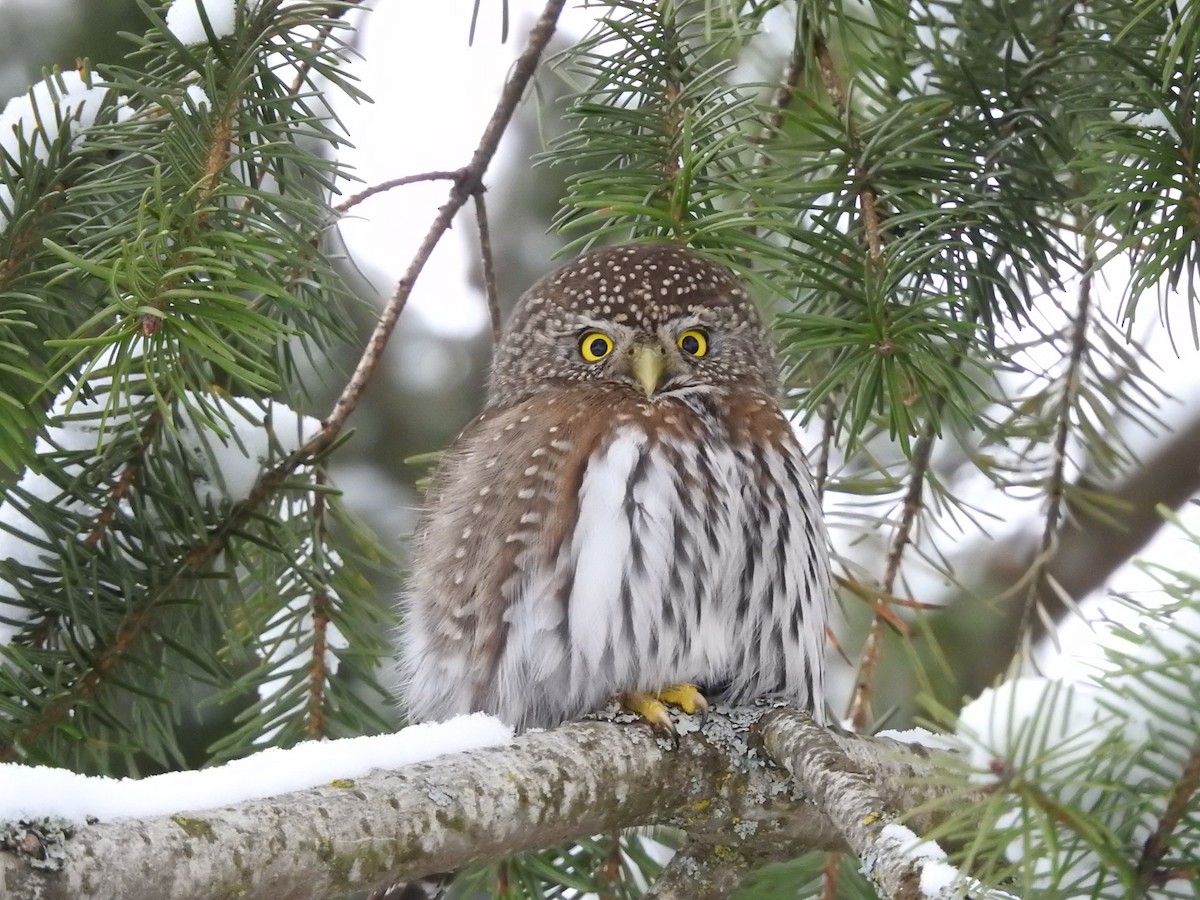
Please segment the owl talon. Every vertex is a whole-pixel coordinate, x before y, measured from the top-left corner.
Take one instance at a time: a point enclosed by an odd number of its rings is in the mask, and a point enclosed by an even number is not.
[[[689,683],[679,683],[667,687],[656,694],[659,700],[677,707],[689,715],[699,715],[701,726],[706,722],[709,709],[709,705],[706,699],[696,686]]]
[[[694,685],[687,683],[680,683],[669,686],[654,694],[643,692],[628,692],[620,696],[621,706],[644,720],[659,734],[670,737],[678,747],[679,737],[665,703],[678,708],[690,715],[699,715],[701,728],[706,721],[709,708],[707,700]]]
[[[641,718],[649,724],[653,730],[663,736],[670,737],[678,746],[678,736],[667,709],[663,702],[655,695],[643,692],[628,692],[621,695],[620,702],[625,709]]]

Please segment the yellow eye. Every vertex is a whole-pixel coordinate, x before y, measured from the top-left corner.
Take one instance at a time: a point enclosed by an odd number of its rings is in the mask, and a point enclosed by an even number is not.
[[[609,355],[613,349],[613,341],[606,335],[600,332],[590,332],[585,334],[580,343],[580,353],[587,362],[599,362]]]
[[[697,329],[689,329],[681,334],[677,341],[678,347],[685,353],[694,357],[704,357],[708,350],[708,339],[704,331]]]

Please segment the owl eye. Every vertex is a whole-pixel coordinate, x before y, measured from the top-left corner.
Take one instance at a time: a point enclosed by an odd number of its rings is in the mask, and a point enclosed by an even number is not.
[[[599,362],[609,355],[613,349],[613,341],[605,334],[598,332],[590,332],[585,334],[580,343],[580,353],[587,362]]]
[[[677,345],[684,353],[697,358],[705,356],[708,350],[708,340],[705,332],[698,329],[689,329],[681,334],[677,340]]]

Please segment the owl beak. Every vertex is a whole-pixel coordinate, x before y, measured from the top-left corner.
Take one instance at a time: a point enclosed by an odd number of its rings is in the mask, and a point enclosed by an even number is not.
[[[661,348],[644,345],[636,345],[632,351],[632,372],[648,397],[652,396],[658,387],[666,368],[666,357]]]

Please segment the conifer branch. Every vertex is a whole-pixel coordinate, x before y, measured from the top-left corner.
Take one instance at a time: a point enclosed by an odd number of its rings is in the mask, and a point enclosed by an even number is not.
[[[931,421],[916,443],[910,468],[909,480],[901,510],[901,517],[887,553],[882,589],[885,594],[893,594],[905,548],[911,543],[913,530],[923,506],[923,496],[926,478],[930,466],[936,435]],[[870,699],[883,641],[885,617],[877,607],[861,653],[849,713],[852,726],[860,732],[869,725]],[[939,412],[941,398],[937,400]],[[881,606],[884,601],[875,601]]]
[[[106,502],[100,510],[93,528],[83,540],[83,546],[90,548],[96,547],[106,534],[113,522],[120,503],[132,489],[144,462],[145,454],[161,429],[163,419],[161,410],[155,406],[148,415],[146,423],[140,431],[138,441],[115,482]]]
[[[31,745],[68,717],[77,704],[94,695],[108,674],[125,658],[141,636],[151,629],[161,606],[181,579],[203,568],[224,550],[228,541],[270,499],[299,467],[316,462],[333,445],[373,376],[387,342],[418,275],[458,210],[483,188],[481,180],[552,35],[565,0],[550,0],[530,33],[527,46],[514,65],[495,110],[468,165],[454,173],[454,185],[383,313],[356,369],[321,429],[299,450],[260,474],[249,494],[234,506],[203,540],[181,554],[163,578],[137,599],[107,644],[96,648],[93,660],[60,699],[47,707],[20,730],[11,744],[0,748],[0,762],[15,759],[19,748]],[[232,129],[218,126],[206,156],[204,190],[215,190],[215,175],[223,168],[232,141]]]

